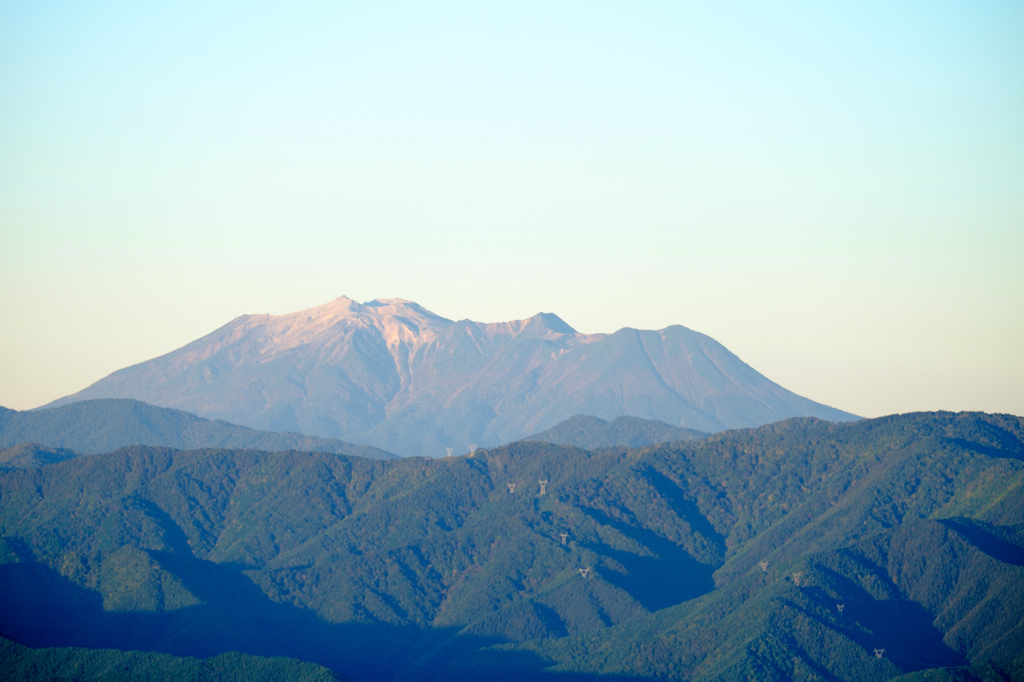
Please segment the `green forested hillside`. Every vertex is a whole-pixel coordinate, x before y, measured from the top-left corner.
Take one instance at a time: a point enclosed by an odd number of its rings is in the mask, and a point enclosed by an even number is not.
[[[285,679],[291,682],[333,682],[340,679],[322,666],[284,658],[264,658],[234,653],[224,654],[205,660],[177,657],[167,654],[113,650],[109,649],[53,648],[30,649],[0,636],[0,660],[2,664],[3,680],[62,680],[118,682],[157,680],[168,682],[278,682]]]
[[[624,416],[608,421],[593,416],[583,415],[576,415],[545,431],[529,436],[523,440],[541,441],[562,445],[570,445],[587,449],[593,449],[618,446],[635,448],[660,443],[699,439],[709,435],[702,432],[670,425],[662,421]]]
[[[891,679],[1024,679],[1024,424],[1018,417],[934,412],[841,424],[803,419],[657,447],[592,451],[535,442],[517,443],[465,457],[383,461],[321,453],[210,450],[187,452],[141,446],[0,476],[0,633],[30,647],[118,648],[204,658],[231,652],[295,658],[319,664],[355,680],[498,679],[886,680]]]
[[[20,412],[0,407],[0,449],[23,443],[41,444],[51,448],[65,448],[84,454],[109,452],[121,447],[138,444],[190,449],[217,447],[274,451],[287,450],[320,451],[379,459],[394,459],[395,455],[373,447],[349,443],[335,439],[307,436],[302,434],[259,431],[222,421],[205,419],[189,413],[128,399],[99,399],[76,402],[53,408]]]
[[[28,468],[35,468],[67,460],[79,456],[76,452],[61,448],[54,448],[35,443],[20,443],[11,447],[0,449],[0,470],[6,470]]]

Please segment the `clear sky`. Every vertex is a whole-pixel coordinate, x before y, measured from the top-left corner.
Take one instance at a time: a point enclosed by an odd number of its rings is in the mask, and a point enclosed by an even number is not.
[[[287,313],[347,295],[358,300],[407,297],[448,318],[499,321],[552,311],[585,333],[682,324],[716,338],[765,375],[801,395],[866,416],[930,409],[1024,412],[1024,2],[547,2],[198,3],[0,1],[0,405],[26,410],[80,389],[112,371],[170,351],[244,313]]]

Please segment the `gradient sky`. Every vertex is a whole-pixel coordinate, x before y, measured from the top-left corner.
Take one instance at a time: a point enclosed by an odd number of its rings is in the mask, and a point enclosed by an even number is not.
[[[552,311],[585,333],[682,324],[712,336],[771,379],[809,398],[866,416],[929,409],[978,410],[1024,414],[1024,2],[693,3],[528,2],[304,3],[301,8],[263,3],[13,2],[0,3],[0,403],[26,410],[80,389],[112,371],[170,351],[245,313],[295,311],[337,298],[407,297],[446,317],[492,322]]]

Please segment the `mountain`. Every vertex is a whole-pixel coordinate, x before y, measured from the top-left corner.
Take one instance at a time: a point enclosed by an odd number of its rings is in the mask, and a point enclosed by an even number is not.
[[[139,444],[191,449],[215,447],[274,451],[289,450],[320,451],[379,459],[394,459],[395,455],[373,447],[352,444],[334,439],[307,436],[294,433],[263,432],[221,421],[211,421],[180,410],[164,408],[129,399],[100,399],[80,401],[59,407],[21,412],[0,407],[0,449],[23,443],[40,444],[49,448],[66,448],[85,454],[108,452],[127,445]],[[32,460],[21,458],[22,462],[36,461],[46,463],[46,458]]]
[[[634,448],[654,444],[703,438],[710,434],[679,427],[675,427],[660,421],[623,416],[609,421],[586,415],[576,415],[545,431],[528,436],[523,439],[547,442],[562,445],[570,445],[586,449],[621,446]]]
[[[73,648],[54,648],[30,649],[0,636],[0,671],[4,679],[21,681],[100,680],[107,682],[158,680],[165,682],[278,682],[285,679],[291,682],[336,682],[340,679],[324,667],[285,658],[268,658],[230,653],[203,660],[146,652]]]
[[[13,446],[0,450],[0,470],[9,469],[35,468],[67,460],[78,456],[78,453],[62,448],[52,448],[36,443],[19,443]]]
[[[117,371],[80,392],[51,403],[51,407],[94,398],[131,398],[268,431],[292,431],[368,444],[404,455],[439,456],[448,446],[465,453],[472,444],[490,446],[516,440],[580,413],[607,419],[629,414],[707,432],[754,426],[796,416],[811,416],[840,421],[856,417],[799,396],[766,379],[713,339],[677,325],[656,332],[624,328],[612,334],[580,334],[555,315],[542,313],[525,320],[492,324],[449,320],[402,299],[375,300],[363,305],[344,297],[325,305],[288,315],[245,315],[179,349],[155,359]]]
[[[118,649],[210,659],[230,652],[314,662],[354,681],[465,679],[528,680],[915,680],[1024,679],[1024,419],[1007,415],[920,413],[838,424],[807,418],[652,447],[591,450],[526,441],[452,458],[377,460],[324,453],[211,450],[186,452],[142,446],[0,475],[0,634],[26,647]]]

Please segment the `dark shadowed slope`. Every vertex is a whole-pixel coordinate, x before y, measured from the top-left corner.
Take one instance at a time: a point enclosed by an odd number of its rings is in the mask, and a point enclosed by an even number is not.
[[[534,440],[589,449],[608,447],[639,447],[660,443],[699,439],[710,435],[703,432],[672,426],[660,421],[625,416],[609,421],[586,415],[576,415],[545,431],[528,436],[523,440]]]
[[[158,680],[162,682],[313,682],[337,682],[340,678],[321,666],[285,658],[266,658],[235,653],[224,654],[205,660],[149,652],[123,651],[114,649],[54,648],[30,649],[0,636],[0,678],[25,682],[54,682],[60,680],[119,682]]]
[[[629,414],[707,432],[754,426],[800,415],[847,421],[856,417],[799,396],[768,380],[710,337],[676,325],[656,332],[624,328],[612,334],[580,334],[553,314],[540,314],[525,320],[488,324],[444,319],[407,300],[391,299],[360,304],[344,297],[323,306],[287,315],[246,315],[169,354],[116,372],[54,405],[92,398],[133,398],[263,430],[300,432],[373,445],[403,455],[441,456],[448,446],[465,453],[471,444],[490,446],[515,440],[548,428],[578,413],[607,419]]]
[[[0,633],[28,646],[120,648],[208,658],[230,651],[309,660],[356,680],[510,679],[887,680],[906,674],[987,666],[1018,676],[1024,656],[1024,420],[1003,415],[934,413],[908,415],[843,424],[803,419],[654,447],[592,451],[525,441],[463,457],[380,461],[322,453],[194,451],[141,447],[0,475]]]
[[[348,443],[334,439],[315,437],[293,433],[263,432],[221,421],[212,421],[178,410],[158,407],[135,400],[121,399],[102,399],[77,402],[59,407],[20,412],[0,407],[0,447],[5,448],[21,443],[35,443],[54,448],[66,448],[85,454],[108,452],[127,445],[139,444],[191,449],[215,447],[274,451],[285,450],[320,451],[379,459],[392,459],[395,455],[372,447]]]

